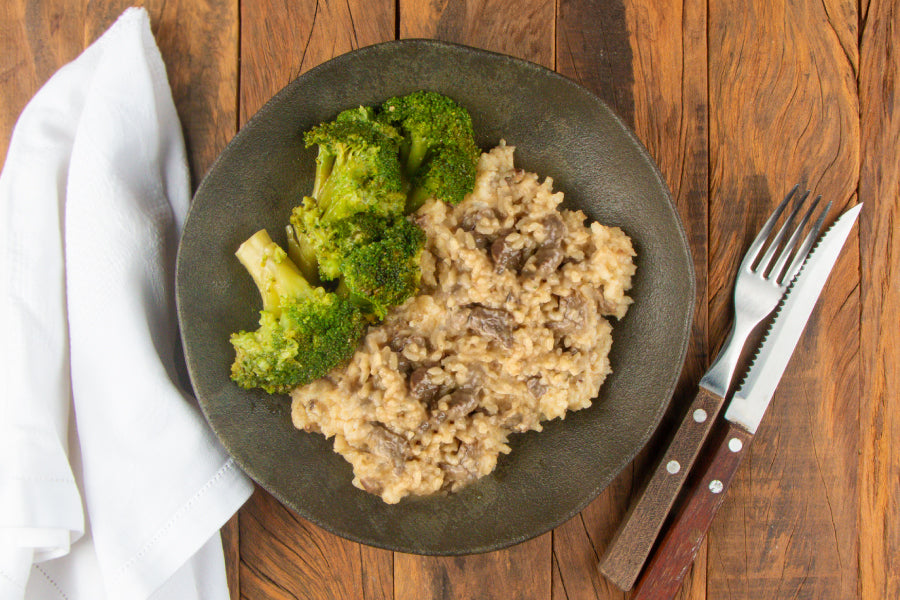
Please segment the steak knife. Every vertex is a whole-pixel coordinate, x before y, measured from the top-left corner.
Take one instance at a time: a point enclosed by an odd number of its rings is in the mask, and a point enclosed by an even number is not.
[[[704,469],[693,478],[694,484],[686,490],[683,506],[675,516],[650,559],[634,590],[632,600],[667,600],[674,597],[703,540],[714,517],[723,502],[725,492],[745,455],[833,267],[861,209],[860,203],[845,212],[820,239],[785,296],[741,385],[732,398],[725,413],[723,425],[713,438],[711,456]]]

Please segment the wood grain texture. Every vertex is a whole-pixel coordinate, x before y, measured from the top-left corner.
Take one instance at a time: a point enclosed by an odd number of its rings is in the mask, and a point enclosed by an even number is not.
[[[861,168],[858,199],[865,203],[860,220],[861,301],[860,326],[860,435],[859,572],[861,598],[900,598],[900,368],[900,203],[900,164],[896,159],[897,141],[900,137],[900,54],[900,11],[894,2],[874,1],[866,3],[862,18],[859,81],[861,124]]]
[[[373,550],[362,552],[360,545],[331,534],[300,518],[261,489],[257,489],[240,513],[241,578],[241,597],[250,599],[273,598],[301,598],[320,599],[343,598],[379,598],[384,592],[383,571],[389,552]]]
[[[621,0],[558,0],[556,35],[556,70],[590,90],[607,103],[629,126],[634,127],[634,83],[632,42],[625,3]]]
[[[487,554],[452,557],[429,557],[394,553],[394,591],[396,600],[506,600],[513,598],[520,600],[545,600],[550,597],[551,533],[504,550]]]
[[[619,523],[630,494],[631,471],[627,471],[577,516],[555,529],[553,533],[552,576],[553,600],[576,600],[585,599],[616,600],[623,599],[627,596],[601,574],[597,565],[607,546],[609,540]]]
[[[0,108],[0,165],[4,162],[14,124],[27,103],[49,77],[59,68],[76,57],[83,49],[84,10],[80,2],[73,7],[63,0],[5,0],[0,6]]]
[[[147,0],[150,13],[183,125],[195,184],[239,125],[294,76],[343,51],[396,37],[435,37],[513,54],[559,70],[604,98],[634,129],[659,164],[684,221],[698,276],[698,307],[688,359],[671,408],[647,449],[592,505],[551,534],[504,552],[456,560],[400,556],[337,539],[291,514],[260,490],[223,533],[233,598],[441,598],[450,593],[550,599],[626,598],[593,568],[690,399],[710,354],[728,329],[734,268],[768,212],[794,182],[800,181],[842,206],[865,201],[858,236],[851,237],[795,358],[679,597],[696,599],[801,598],[894,598],[900,596],[900,355],[898,266],[900,262],[900,165],[896,159],[900,11],[887,0],[748,3],[726,0],[699,1],[595,0],[323,1]],[[0,161],[5,155],[12,126],[27,101],[58,68],[75,57],[131,3],[120,0],[6,0],[0,3]]]
[[[292,2],[281,0],[266,0],[241,3],[241,47],[240,124],[245,123],[270,97],[300,74],[325,61],[352,50],[395,38],[395,5],[393,0],[345,0],[341,1],[307,0]]]
[[[239,513],[236,513],[225,523],[220,532],[225,563],[227,584],[229,597],[235,599],[240,598],[240,545],[239,541],[240,537]]]
[[[859,128],[856,83],[857,55],[855,6],[837,2],[777,2],[746,5],[720,0],[709,4],[710,191],[709,253],[709,308],[711,339],[721,339],[729,320],[731,284],[740,257],[773,206],[793,184],[799,182],[836,203],[832,217],[855,200],[859,163]],[[856,531],[859,418],[858,340],[859,260],[855,233],[848,242],[763,421],[750,452],[710,533],[707,589],[709,598],[848,598],[857,595],[858,540]]]
[[[432,38],[481,48],[507,54],[528,60],[550,68],[554,66],[554,42],[555,0],[431,0],[426,2],[419,0],[399,0],[399,38]]]
[[[707,254],[707,145],[706,2],[654,2],[634,0],[624,3],[624,23],[614,17],[622,13],[623,4],[612,1],[560,0],[557,30],[557,69],[605,99],[632,127],[658,163],[684,223],[692,252],[697,283],[697,305],[687,359],[670,409],[646,450],[581,515],[593,546],[588,549],[601,556],[617,528],[635,490],[660,458],[660,450],[677,426],[697,389],[696,384],[707,362],[706,288]],[[570,564],[579,564],[578,555],[585,552],[585,547],[554,543],[554,554],[559,560],[559,567],[554,563],[554,590],[575,591],[564,598],[621,598],[621,593],[595,571],[565,567]],[[684,588],[682,598],[705,598],[705,548]],[[558,529],[555,541],[571,540]]]

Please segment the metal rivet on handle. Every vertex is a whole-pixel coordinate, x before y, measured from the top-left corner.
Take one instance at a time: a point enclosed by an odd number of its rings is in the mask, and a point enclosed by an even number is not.
[[[717,494],[723,491],[724,487],[722,482],[718,479],[710,481],[709,488],[712,493]]]
[[[731,438],[728,444],[729,450],[734,453],[739,452],[742,448],[743,445],[741,440],[737,438]]]
[[[672,460],[667,463],[666,470],[671,474],[675,474],[679,472],[680,466],[679,462],[675,460]]]
[[[707,413],[703,408],[699,408],[694,411],[693,415],[693,419],[698,423],[702,423],[706,421],[707,417]]]

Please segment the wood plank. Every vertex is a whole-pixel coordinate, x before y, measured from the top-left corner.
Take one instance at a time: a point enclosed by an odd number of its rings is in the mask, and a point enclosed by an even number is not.
[[[300,518],[259,487],[240,513],[241,577],[241,597],[253,599],[279,597],[318,599],[347,598],[364,598],[361,555],[359,545],[331,534]]]
[[[709,3],[710,194],[710,339],[721,339],[731,318],[731,286],[739,259],[771,209],[794,183],[798,181],[836,203],[832,215],[854,202],[858,176],[859,121],[856,85],[857,55],[855,6],[838,2],[749,4],[719,0]],[[709,598],[848,598],[858,596],[857,502],[859,282],[857,241],[854,234],[848,242],[743,465],[710,534],[707,591]]]
[[[14,124],[27,103],[52,74],[63,65],[72,60],[83,50],[82,43],[83,17],[84,7],[79,3],[73,6],[61,0],[34,2],[27,0],[5,0],[0,6],[0,107],[0,164],[4,163]]]
[[[432,38],[481,48],[522,58],[550,68],[554,67],[554,46],[555,0],[441,0],[433,2],[422,2],[418,0],[399,0],[399,38]]]
[[[878,0],[865,3],[862,21],[859,79],[861,122],[861,168],[858,199],[865,204],[860,221],[861,275],[860,363],[861,385],[860,435],[861,451],[860,460],[859,548],[860,584],[860,598],[900,598],[900,436],[900,285],[900,234],[900,166],[896,158],[896,147],[900,134],[900,97],[895,86],[900,79],[897,34],[900,29],[900,14],[895,3]]]
[[[623,0],[558,0],[556,35],[556,71],[572,79],[604,100],[629,126],[634,127],[635,84],[634,75],[634,46],[640,32],[629,29],[628,12],[633,12],[642,3],[638,0],[628,1],[628,8]]]
[[[328,2],[313,0],[286,3],[273,0],[241,3],[241,59],[240,124],[244,123],[276,92],[300,74],[329,59],[352,50],[395,38],[395,6],[393,0],[347,0],[343,2]]]
[[[220,532],[222,542],[226,573],[227,584],[229,597],[236,599],[240,597],[240,548],[239,513],[235,513],[225,524],[222,528]]]
[[[551,593],[551,532],[505,550],[486,554],[454,557],[427,557],[398,553],[394,555],[395,573],[400,574],[394,581],[395,600],[419,600],[426,598],[433,600],[506,600],[513,598],[520,600],[534,599],[548,600]]]
[[[391,552],[362,546],[335,536],[298,517],[280,505],[262,489],[258,489],[240,513],[241,598],[362,598],[372,600],[393,598],[393,561]],[[344,2],[320,2],[315,0],[287,3],[269,0],[264,2],[241,2],[239,121],[242,125],[276,92],[300,74],[329,59],[354,49],[395,38],[395,8],[393,0],[348,0]]]
[[[557,30],[557,70],[600,96],[632,126],[660,167],[673,196],[689,238],[697,280],[696,310],[688,356],[673,402],[658,431],[645,450],[579,518],[557,529],[554,541],[554,573],[564,580],[553,589],[563,589],[569,598],[621,598],[621,594],[593,569],[587,568],[591,555],[600,556],[620,523],[634,490],[653,467],[661,448],[696,391],[696,384],[707,361],[706,289],[707,173],[706,4],[698,1],[661,3],[635,0],[624,4],[618,0],[560,0]],[[700,568],[687,577],[682,598],[705,598],[705,549],[701,549],[697,562]]]
[[[554,32],[555,6],[553,0],[473,0],[425,3],[412,0],[399,0],[399,32],[401,38],[434,38],[505,53],[552,68],[554,64]],[[552,536],[548,534],[505,550],[480,555],[449,558],[423,557],[395,553],[395,573],[402,573],[404,577],[395,579],[395,599],[400,600],[427,598],[495,598],[548,599],[551,593],[551,556]]]
[[[388,600],[394,598],[394,561],[392,552],[357,543],[360,555],[363,600]]]

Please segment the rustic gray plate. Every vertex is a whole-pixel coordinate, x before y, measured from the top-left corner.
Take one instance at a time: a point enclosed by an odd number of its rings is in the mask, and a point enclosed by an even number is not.
[[[544,533],[575,515],[603,490],[647,442],[668,402],[685,357],[693,309],[694,275],[686,238],[666,186],[647,151],[602,101],[578,85],[542,67],[498,54],[432,41],[411,40],[381,44],[340,56],[295,79],[263,107],[228,145],[199,187],[185,225],[177,263],[178,313],[189,373],[203,411],[219,439],[247,473],[288,507],[335,534],[374,546],[421,554],[467,554],[499,549]],[[351,468],[322,436],[294,430],[290,422],[289,399],[240,389],[228,380],[233,353],[228,340],[230,332],[257,326],[258,293],[233,254],[239,243],[263,226],[279,241],[291,208],[312,186],[315,151],[303,148],[302,132],[349,107],[372,104],[422,88],[453,97],[471,112],[480,146],[488,149],[502,138],[516,147],[517,166],[554,178],[555,186],[566,193],[566,207],[583,209],[593,220],[622,227],[632,238],[638,255],[632,307],[624,320],[614,325],[611,375],[591,408],[547,424],[543,432],[511,436],[512,454],[501,458],[495,472],[455,495],[406,499],[393,506],[351,486]]]

